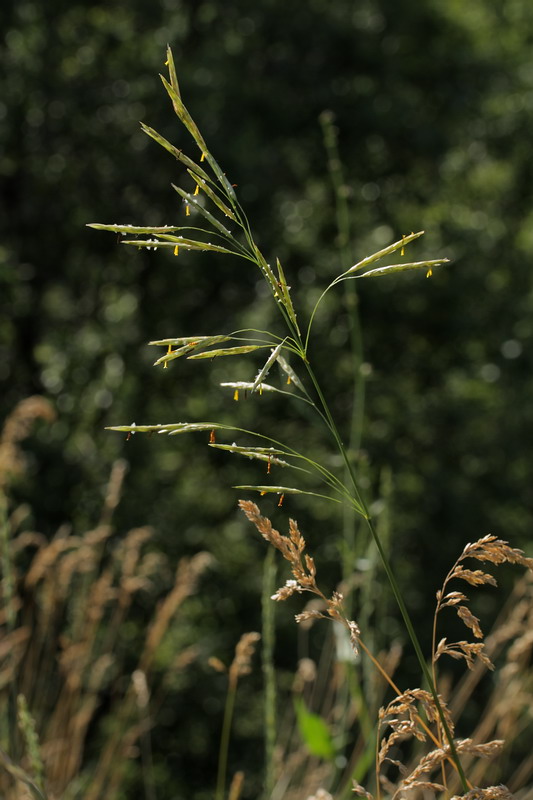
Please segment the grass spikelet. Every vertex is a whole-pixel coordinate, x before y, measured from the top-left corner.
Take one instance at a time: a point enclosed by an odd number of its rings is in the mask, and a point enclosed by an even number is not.
[[[22,400],[5,420],[0,436],[0,567],[2,578],[3,609],[7,620],[8,627],[11,631],[15,625],[17,601],[15,589],[15,573],[13,565],[10,521],[8,517],[8,502],[6,493],[13,478],[23,472],[25,467],[25,458],[19,445],[30,433],[35,420],[42,419],[51,423],[55,418],[55,413],[50,402],[38,394]]]
[[[520,565],[528,569],[533,570],[533,558],[529,558],[524,555],[523,551],[517,548],[512,548],[507,541],[501,540],[493,535],[487,535],[474,543],[466,545],[462,554],[458,561],[461,561],[466,558],[473,558],[480,561],[488,561],[498,565],[502,564],[506,562]]]
[[[464,641],[449,643],[443,638],[436,646],[436,637],[437,615],[446,607],[453,607],[461,620],[472,632],[477,639],[483,639],[484,635],[479,620],[464,603],[468,602],[468,597],[460,591],[448,591],[448,584],[453,580],[462,580],[472,586],[497,585],[496,579],[489,573],[478,569],[474,570],[463,567],[464,560],[470,558],[484,562],[489,562],[499,565],[506,563],[518,564],[533,571],[533,559],[526,557],[522,550],[510,547],[509,543],[492,535],[488,535],[475,542],[467,544],[445,579],[442,589],[437,592],[437,604],[434,618],[433,639],[433,664],[434,676],[436,662],[444,653],[455,659],[464,659],[468,668],[473,670],[476,656],[488,669],[494,669],[494,665],[485,651],[484,643],[475,644]]]
[[[358,784],[356,780],[352,780],[352,791],[354,795],[365,798],[365,800],[375,800],[372,794],[366,790],[359,784]]]
[[[279,355],[283,346],[283,342],[281,342],[274,348],[273,348],[267,360],[264,365],[258,373],[254,381],[250,390],[251,392],[255,392],[269,372],[273,363],[275,362]]]
[[[305,610],[296,616],[296,622],[304,622],[318,618],[335,620],[340,623],[347,629],[353,651],[357,655],[360,631],[356,622],[347,618],[343,612],[343,595],[335,591],[329,599],[319,588],[316,581],[316,568],[313,558],[305,552],[306,542],[295,520],[289,519],[289,536],[284,536],[274,529],[269,519],[261,515],[258,506],[250,501],[240,500],[239,507],[267,541],[278,550],[290,564],[293,578],[286,581],[285,585],[279,588],[271,599],[278,601],[284,601],[296,593],[310,592],[320,598],[324,604],[324,611],[316,609]]]
[[[215,796],[216,800],[223,800],[225,787],[230,735],[238,681],[240,677],[249,674],[251,670],[251,660],[255,651],[256,644],[261,637],[258,632],[249,632],[243,634],[236,646],[234,658],[228,672],[228,690],[226,698],[219,753],[216,792]]]
[[[63,554],[64,553],[80,547],[82,543],[82,538],[75,536],[65,536],[61,528],[53,541],[48,545],[37,552],[29,570],[26,576],[25,583],[26,588],[31,589],[46,578],[47,574],[53,569]]]
[[[212,563],[212,558],[207,552],[201,552],[190,558],[182,558],[178,565],[173,588],[160,606],[156,616],[148,630],[144,649],[140,661],[140,668],[143,672],[147,672],[153,660],[155,652],[175,613],[184,600],[195,591],[197,582],[202,573]]]
[[[24,467],[24,459],[18,444],[30,434],[32,426],[37,419],[42,419],[47,422],[52,422],[56,415],[50,402],[43,397],[35,395],[21,401],[6,419],[0,437],[0,488],[5,487],[12,476],[21,472]]]
[[[254,653],[256,644],[260,638],[260,634],[256,632],[250,632],[242,635],[235,649],[235,655],[229,669],[229,680],[231,688],[235,688],[240,677],[251,673],[251,660]]]
[[[449,259],[443,258],[445,259],[440,259],[417,262],[402,263],[380,267],[363,273],[356,277],[361,278],[370,277],[387,276],[392,273],[410,270],[425,270],[429,278],[432,274],[432,270],[437,267],[449,263]]]
[[[414,737],[422,742],[426,741],[427,733],[420,725],[420,719],[418,709],[418,705],[422,706],[429,721],[434,723],[438,718],[438,714],[433,697],[429,692],[421,689],[412,689],[404,692],[395,698],[385,707],[380,709],[379,716],[379,722],[380,728],[386,726],[391,728],[392,732],[381,740],[377,763],[380,770],[385,762],[398,763],[391,759],[389,753],[398,742],[410,737]],[[446,720],[451,732],[453,733],[453,721],[445,704],[440,697],[442,708],[446,716]]]
[[[228,794],[228,800],[239,800],[242,792],[244,781],[244,772],[238,770],[234,775],[231,782]]]
[[[495,786],[491,786],[483,788],[475,787],[468,792],[462,795],[454,795],[451,800],[513,800],[513,795],[505,785],[501,784]]]
[[[365,258],[350,268],[347,272],[352,273],[365,268],[371,264],[399,250],[403,250],[404,247],[424,234],[424,230],[401,237],[403,238],[390,245]]]

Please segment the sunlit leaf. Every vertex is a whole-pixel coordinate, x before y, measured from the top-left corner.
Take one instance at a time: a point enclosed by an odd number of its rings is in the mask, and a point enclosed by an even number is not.
[[[311,754],[317,757],[329,760],[334,759],[336,753],[334,748],[331,734],[328,725],[320,716],[309,711],[306,707],[302,698],[298,697],[295,700],[295,707],[299,732],[307,748]]]

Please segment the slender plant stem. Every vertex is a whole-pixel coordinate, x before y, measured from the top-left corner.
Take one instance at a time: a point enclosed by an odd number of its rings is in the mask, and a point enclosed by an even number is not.
[[[450,752],[456,765],[463,789],[466,793],[468,789],[468,783],[457,752],[451,731],[445,717],[444,712],[413,625],[405,604],[398,584],[377,531],[371,518],[366,505],[359,491],[353,466],[349,459],[345,448],[318,381],[310,364],[306,362],[307,369],[319,397],[332,434],[348,470],[353,487],[355,499],[362,509],[362,514],[366,521],[367,527],[378,550],[385,571],[421,668],[423,674],[431,693],[444,731],[450,748]]]
[[[236,695],[236,682],[230,681],[226,698],[219,753],[215,800],[223,800],[224,796],[229,747],[230,734]]]
[[[264,566],[262,608],[263,628],[262,643],[263,669],[265,693],[264,703],[265,737],[265,775],[264,798],[270,798],[274,785],[274,751],[276,736],[276,682],[274,662],[275,627],[274,623],[275,605],[270,598],[275,590],[276,570],[275,551],[272,547],[267,550]]]
[[[380,555],[385,570],[408,632],[424,676],[433,698],[444,731],[450,747],[450,751],[456,764],[464,791],[468,792],[468,785],[453,738],[452,733],[446,720],[438,694],[424,656],[410,617],[406,607],[399,587],[372,520],[367,518],[367,524]]]

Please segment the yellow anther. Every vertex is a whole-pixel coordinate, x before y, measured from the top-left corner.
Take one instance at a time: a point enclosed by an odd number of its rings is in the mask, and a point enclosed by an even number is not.
[[[195,195],[193,196],[197,196],[199,193],[199,185],[197,184],[193,194]]]
[[[427,270],[426,277],[427,278],[431,277],[433,273],[431,268]]]
[[[185,210],[186,216],[190,216],[190,209],[189,205],[186,205],[186,212]]]
[[[167,356],[172,354],[172,347],[170,343],[168,345],[167,354],[166,354]],[[165,369],[168,367],[168,363],[166,361],[163,368]]]
[[[291,384],[291,377],[292,376],[288,375],[286,383],[287,383],[287,385]]]
[[[201,163],[202,162],[205,160],[206,156],[206,155],[203,151],[200,159]]]
[[[176,245],[173,252],[175,256],[178,256],[179,254],[179,247],[180,246]]]
[[[239,399],[239,390],[237,389],[235,389],[233,397],[234,401],[238,401]]]

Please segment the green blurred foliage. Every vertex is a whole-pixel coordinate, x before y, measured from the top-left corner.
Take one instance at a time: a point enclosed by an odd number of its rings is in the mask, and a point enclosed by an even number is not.
[[[415,3],[410,0],[311,0],[298,10],[278,1],[221,3],[214,0],[88,3],[3,1],[0,88],[0,381],[0,412],[4,417],[22,397],[39,392],[54,400],[58,421],[39,430],[27,445],[31,469],[13,497],[32,506],[28,524],[50,535],[65,519],[81,530],[95,519],[111,462],[120,455],[131,463],[124,499],[117,513],[117,532],[146,522],[155,527],[156,543],[172,559],[207,547],[217,560],[210,588],[190,611],[206,657],[214,653],[228,661],[241,631],[258,628],[260,572],[264,548],[236,514],[232,484],[262,478],[262,469],[205,448],[205,436],[124,439],[104,431],[105,425],[223,418],[324,450],[323,435],[284,404],[266,397],[238,405],[217,386],[221,380],[251,378],[257,366],[247,362],[230,367],[178,362],[168,370],[153,370],[149,339],[277,325],[256,274],[221,257],[128,251],[110,236],[85,229],[87,221],[178,224],[184,213],[169,183],[189,180],[182,168],[139,131],[141,119],[181,147],[189,146],[159,83],[167,41],[172,45],[185,102],[238,191],[265,254],[280,257],[302,314],[309,311],[320,290],[340,269],[332,192],[318,117],[327,108],[334,112],[350,207],[354,260],[413,230],[427,229],[426,238],[411,251],[418,258],[447,255],[454,263],[427,282],[409,274],[359,285],[367,384],[364,477],[369,496],[378,499],[381,470],[391,469],[393,486],[390,547],[425,644],[431,632],[426,610],[441,579],[464,544],[490,531],[528,548],[533,500],[530,477],[533,310],[530,128],[533,109],[533,64],[530,45],[533,8],[526,0]],[[179,677],[153,737],[161,799],[208,789],[223,701],[222,682],[206,670]],[[345,433],[349,426],[353,365],[349,349],[349,308],[342,294],[329,297],[318,317],[311,351]],[[337,516],[317,504],[292,499],[281,512],[266,498],[264,505],[285,526],[288,514],[298,517],[317,560],[324,559],[330,581],[338,580]],[[243,731],[234,763],[255,775],[260,734]],[[282,610],[280,662],[290,668],[295,654],[290,612]],[[485,600],[490,611],[500,602],[495,594]],[[401,630],[392,618],[383,634]]]

